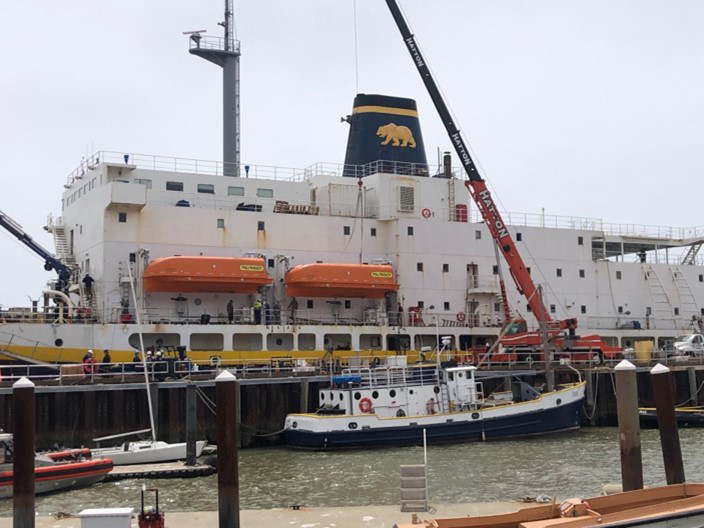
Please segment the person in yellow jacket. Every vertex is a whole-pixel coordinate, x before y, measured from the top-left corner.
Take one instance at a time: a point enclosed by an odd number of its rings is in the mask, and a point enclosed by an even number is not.
[[[260,324],[261,322],[261,315],[262,303],[261,301],[258,297],[255,301],[253,306],[254,310],[254,323],[256,324]]]

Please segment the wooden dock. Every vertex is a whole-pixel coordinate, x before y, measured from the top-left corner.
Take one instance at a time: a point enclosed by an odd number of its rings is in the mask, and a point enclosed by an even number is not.
[[[147,479],[191,478],[207,476],[216,473],[216,468],[210,465],[204,464],[198,464],[194,466],[186,466],[184,462],[172,462],[168,463],[133,465],[115,466],[111,472],[105,477],[104,482],[109,482],[128,479]]]

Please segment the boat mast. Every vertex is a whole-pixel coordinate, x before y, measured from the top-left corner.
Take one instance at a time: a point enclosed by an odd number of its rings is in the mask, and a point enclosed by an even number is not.
[[[201,36],[205,31],[186,32],[189,36],[189,52],[219,66],[223,69],[223,162],[224,168],[223,172],[225,176],[239,176],[240,157],[240,43],[234,37],[233,0],[225,0],[225,7],[224,20],[218,24],[224,28],[224,38]]]

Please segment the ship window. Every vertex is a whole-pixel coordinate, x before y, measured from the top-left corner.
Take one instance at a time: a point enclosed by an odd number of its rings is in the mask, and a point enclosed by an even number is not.
[[[499,303],[494,303],[494,311],[496,312],[500,312],[501,310],[501,304]]]
[[[700,313],[703,317],[704,315],[704,308],[701,308],[700,311]]]
[[[267,262],[267,264],[269,268],[273,268],[275,267],[275,263],[274,259],[270,258],[269,258]]]
[[[373,399],[377,399],[379,396],[379,395],[378,391],[373,391],[372,393],[372,397]]]
[[[370,231],[370,236],[375,237],[376,237],[377,233],[377,229],[375,228],[371,228]]]
[[[532,309],[530,304],[528,304],[527,306],[526,304],[526,309],[528,312],[532,312]]]
[[[150,179],[135,179],[135,183],[141,184],[146,186],[147,189],[152,189],[152,180]]]
[[[132,263],[136,263],[136,253],[130,253],[129,256],[129,261]]]
[[[585,278],[585,271],[584,269],[580,269],[579,272],[579,277],[581,278]]]
[[[680,308],[676,307],[674,309],[674,315],[677,316],[679,315],[679,309]]]
[[[498,275],[499,271],[498,265],[493,265],[493,266],[492,270],[494,275]]]
[[[618,306],[618,312],[619,314],[623,314],[623,308],[622,306]]]
[[[581,305],[581,312],[582,314],[586,314],[587,313],[587,309],[586,305]]]
[[[166,190],[169,191],[183,191],[184,187],[182,182],[168,181],[166,183]]]
[[[476,230],[475,233],[475,239],[479,240],[480,238],[481,240],[481,232],[480,230]]]
[[[228,195],[231,196],[244,196],[244,187],[236,186],[228,186]]]
[[[59,338],[55,340],[55,346],[60,347],[63,345],[63,340]]]
[[[354,393],[354,398],[355,400],[359,400],[361,397],[361,393],[357,392]]]
[[[412,226],[408,226],[407,229],[407,235],[409,236],[413,236],[414,234],[414,227]]]
[[[402,212],[410,213],[414,211],[414,188],[407,186],[400,186],[399,189],[400,194],[399,211]]]
[[[265,222],[263,221],[258,221],[258,231],[264,231],[265,229]]]
[[[223,228],[225,227],[225,223],[224,219],[218,218],[217,221],[217,228]]]
[[[444,302],[444,310],[446,311],[450,310],[450,302],[446,302],[448,301]]]
[[[424,301],[418,301],[417,306],[419,308],[424,308]]]
[[[307,307],[308,309],[312,309],[314,306],[314,301],[312,300],[307,300]]]
[[[343,226],[343,234],[345,235],[349,235],[351,234],[351,230],[350,226]]]
[[[556,306],[555,304],[551,304],[550,307],[550,312],[552,313],[556,313]]]
[[[516,232],[516,241],[522,241],[522,233],[518,232],[517,234]]]
[[[583,238],[582,236],[578,236],[578,245],[583,245]]]
[[[557,277],[562,277],[562,269],[557,267],[556,272]]]
[[[443,273],[445,273],[449,272],[449,264],[445,263],[443,263]]]
[[[118,221],[122,223],[125,223],[127,220],[127,213],[125,212],[119,212],[118,215]]]
[[[698,279],[699,277],[699,282],[704,282],[704,275],[700,274],[699,273]]]
[[[257,197],[266,198],[273,198],[274,194],[274,193],[273,189],[259,188],[258,188],[256,193]]]
[[[417,271],[422,272],[423,270],[423,264],[422,262],[418,262],[417,265]]]
[[[214,185],[212,184],[197,184],[197,192],[200,193],[214,194],[215,192]]]
[[[389,396],[393,398],[394,397],[396,396],[396,391],[393,389],[392,388],[389,392]]]
[[[529,267],[527,267],[526,270],[529,275],[531,274],[531,268]]]
[[[349,300],[345,300],[344,305],[345,309],[351,309],[351,301]]]
[[[621,280],[622,276],[621,271],[616,271],[616,278],[617,280]]]

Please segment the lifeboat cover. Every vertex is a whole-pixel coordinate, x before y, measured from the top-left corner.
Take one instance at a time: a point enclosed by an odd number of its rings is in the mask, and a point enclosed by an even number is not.
[[[385,293],[398,290],[399,286],[396,282],[392,265],[379,265],[332,263],[316,263],[296,266],[286,274],[286,292],[289,297],[337,297],[360,298],[383,298]]]
[[[146,292],[173,292],[234,293],[251,294],[256,292],[259,287],[270,284],[272,280],[267,273],[264,258],[254,258],[214,257],[198,256],[161,257],[149,263],[144,272],[144,288]]]

